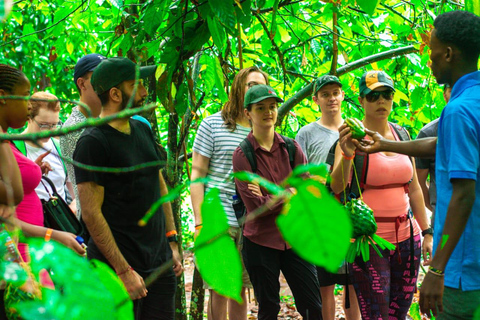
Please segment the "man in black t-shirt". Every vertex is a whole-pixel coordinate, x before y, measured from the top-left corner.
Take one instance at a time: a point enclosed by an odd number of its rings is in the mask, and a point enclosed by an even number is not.
[[[91,234],[87,254],[90,259],[98,259],[110,265],[116,272],[124,284],[134,304],[135,319],[174,319],[176,278],[183,270],[179,256],[171,207],[169,203],[162,205],[144,227],[139,226],[138,222],[158,199],[168,192],[160,170],[160,165],[125,173],[109,173],[90,171],[75,168],[76,177],[83,218]],[[103,126],[89,128],[81,135],[72,159],[88,165],[113,168],[125,168],[161,159],[151,131],[147,125],[137,120],[125,118],[114,120]],[[140,80],[135,92],[135,64],[127,58],[111,58],[103,61],[95,70],[90,80],[102,103],[101,117],[112,115],[126,108],[131,99],[132,108],[142,106],[148,93]],[[143,279],[172,258],[175,265],[164,274],[147,289]],[[155,66],[140,67],[140,79],[155,73]]]

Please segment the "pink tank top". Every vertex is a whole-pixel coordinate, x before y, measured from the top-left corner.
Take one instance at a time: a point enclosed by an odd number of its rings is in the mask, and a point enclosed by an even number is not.
[[[19,220],[38,226],[44,226],[44,221],[43,210],[41,202],[34,189],[39,185],[42,175],[40,167],[34,162],[23,155],[17,148],[10,144],[12,150],[20,170],[24,192],[24,198],[18,205],[16,208],[16,215]],[[19,243],[19,250],[24,260],[28,261],[25,253],[26,251],[26,245]]]
[[[373,210],[375,217],[387,217],[393,219],[407,213],[410,206],[408,196],[405,192],[404,185],[410,181],[413,175],[413,166],[408,156],[397,154],[391,156],[387,156],[383,153],[369,154],[369,160],[366,184],[368,184],[363,193],[364,202]],[[397,241],[395,231],[395,221],[390,222],[377,222],[378,227],[377,234],[381,237],[390,242],[395,244]],[[410,236],[410,224],[408,219],[400,223],[398,231],[398,242],[406,241]],[[416,221],[413,219],[414,233],[415,235],[419,233],[419,228]],[[382,189],[368,188],[368,185],[375,187],[379,187],[389,185],[399,185]],[[392,131],[397,141],[398,138],[392,129]]]

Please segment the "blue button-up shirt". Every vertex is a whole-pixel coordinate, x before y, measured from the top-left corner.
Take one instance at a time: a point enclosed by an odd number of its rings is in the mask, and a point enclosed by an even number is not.
[[[460,239],[446,267],[445,274],[445,286],[453,288],[460,288],[467,291],[480,289],[480,145],[480,70],[463,76],[455,84],[452,89],[450,101],[443,111],[439,122],[437,147],[436,152],[437,204],[434,228],[435,232],[434,239],[434,249],[440,242],[452,193],[451,179],[467,179],[476,181],[475,196],[476,196],[472,211],[463,234]]]

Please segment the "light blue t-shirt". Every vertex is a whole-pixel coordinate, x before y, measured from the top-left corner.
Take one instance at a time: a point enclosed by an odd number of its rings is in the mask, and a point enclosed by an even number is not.
[[[480,284],[480,70],[466,75],[459,79],[452,88],[451,99],[443,111],[439,123],[436,153],[437,201],[435,223],[434,250],[440,243],[449,203],[452,195],[452,188],[451,179],[467,179],[476,181],[475,200],[472,211],[463,234],[450,258],[445,271],[445,286],[457,289],[461,287],[463,291],[480,290]]]

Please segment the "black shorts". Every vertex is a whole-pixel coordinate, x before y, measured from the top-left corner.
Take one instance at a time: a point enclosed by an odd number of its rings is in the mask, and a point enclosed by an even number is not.
[[[347,274],[331,273],[324,269],[324,268],[317,266],[317,274],[319,282],[320,287],[324,287],[331,286],[336,284],[343,285],[347,285],[347,275],[348,277],[348,285],[352,284],[352,277],[350,273]]]

